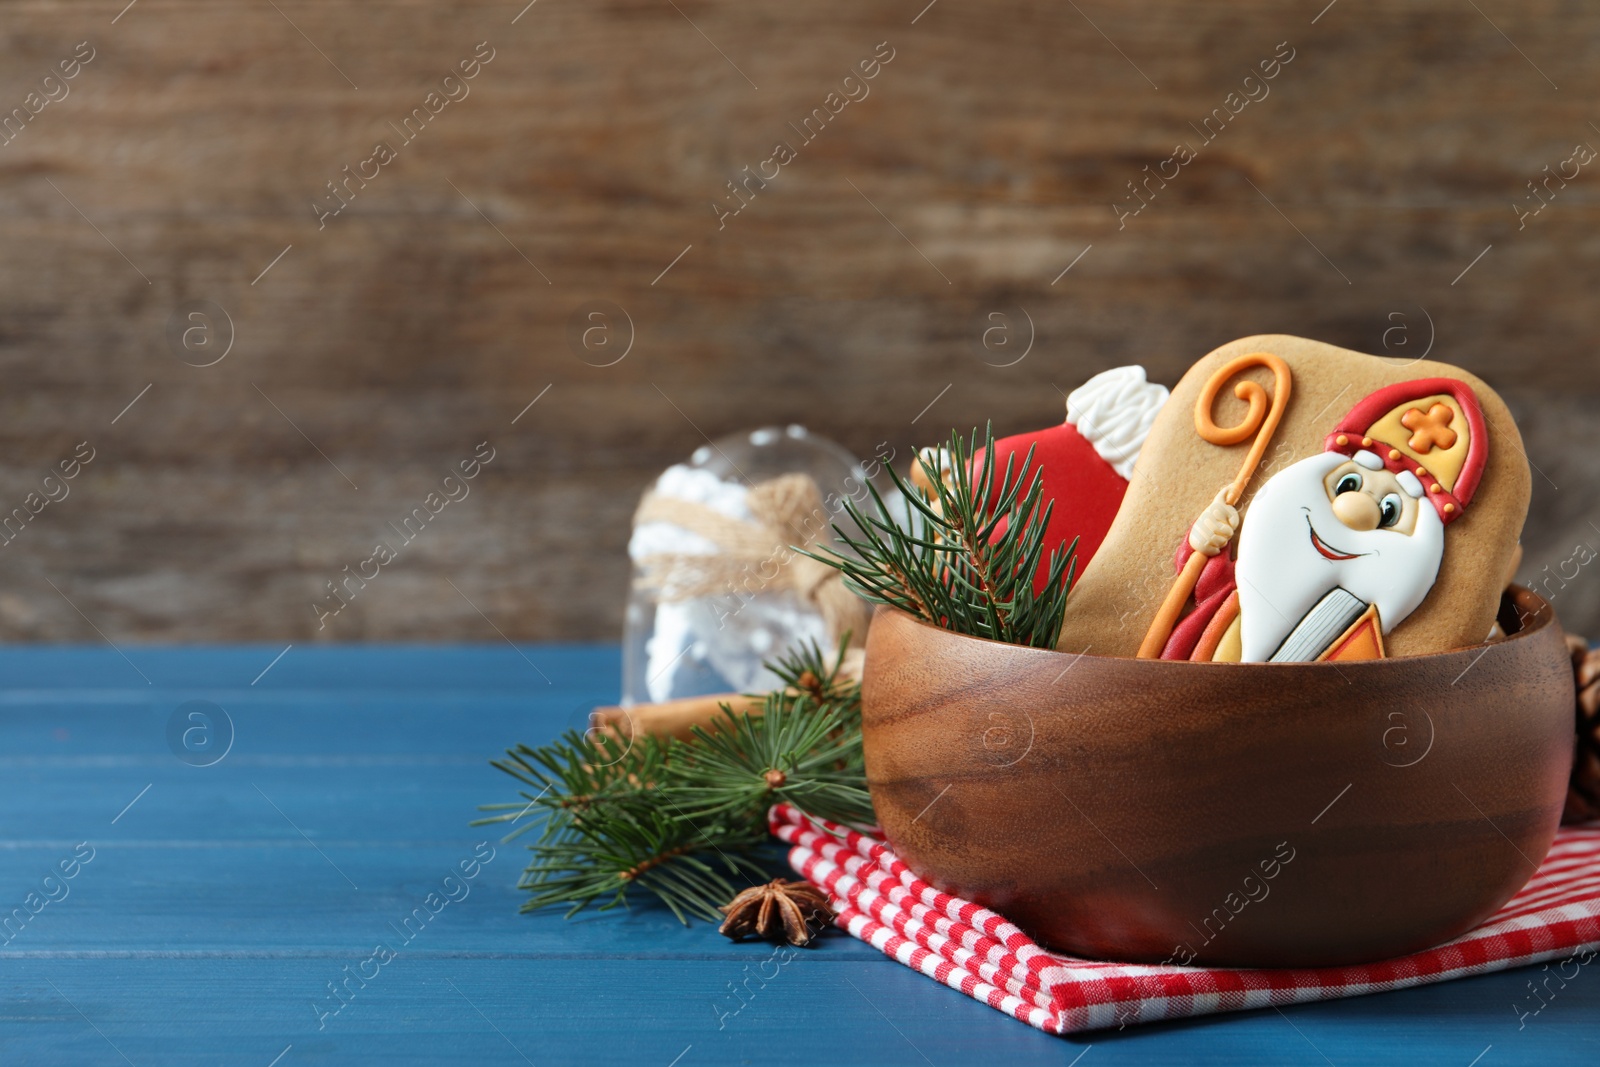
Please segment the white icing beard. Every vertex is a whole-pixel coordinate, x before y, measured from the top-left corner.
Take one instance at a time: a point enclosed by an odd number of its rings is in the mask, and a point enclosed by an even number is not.
[[[1430,503],[1420,500],[1415,528],[1410,535],[1387,529],[1356,532],[1335,517],[1323,481],[1347,457],[1329,451],[1300,461],[1272,476],[1252,499],[1240,528],[1236,565],[1241,621],[1242,662],[1266,662],[1296,625],[1325,594],[1339,586],[1377,608],[1384,635],[1420,605],[1436,579],[1444,547],[1444,525]],[[1361,555],[1349,560],[1327,560],[1310,541],[1307,519],[1325,545],[1336,552]]]

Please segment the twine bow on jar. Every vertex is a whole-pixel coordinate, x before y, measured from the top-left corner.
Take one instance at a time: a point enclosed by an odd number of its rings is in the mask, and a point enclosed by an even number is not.
[[[762,592],[791,591],[819,612],[834,642],[850,632],[852,646],[864,641],[868,609],[866,603],[849,590],[837,570],[799,553],[827,535],[830,517],[815,481],[808,475],[791,472],[751,487],[746,498],[751,520],[736,519],[698,503],[647,491],[634,516],[635,527],[648,522],[665,522],[706,539],[717,547],[716,553],[654,553],[637,560],[641,573],[636,581],[655,590],[660,602],[673,602],[705,597],[737,597],[740,602]]]

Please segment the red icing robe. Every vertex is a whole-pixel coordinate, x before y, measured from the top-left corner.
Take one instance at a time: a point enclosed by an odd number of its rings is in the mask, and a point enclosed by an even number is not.
[[[1237,587],[1230,547],[1226,545],[1222,551],[1208,559],[1203,568],[1192,595],[1195,604],[1193,610],[1175,626],[1161,654],[1161,659],[1186,660],[1190,658],[1207,626]],[[1176,570],[1180,572],[1194,551],[1186,534],[1178,550],[1175,560]]]

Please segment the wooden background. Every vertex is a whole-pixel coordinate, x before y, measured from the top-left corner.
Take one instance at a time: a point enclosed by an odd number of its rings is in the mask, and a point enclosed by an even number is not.
[[[51,466],[88,440],[95,461],[0,551],[0,639],[99,641],[615,638],[620,630],[628,519],[637,494],[657,471],[712,437],[765,423],[802,422],[864,454],[885,440],[902,449],[989,418],[1007,432],[1059,420],[1064,389],[1109,366],[1138,361],[1169,383],[1196,357],[1234,336],[1282,330],[1391,356],[1430,355],[1466,366],[1506,391],[1537,468],[1525,576],[1559,570],[1581,540],[1600,547],[1595,274],[1598,176],[1586,168],[1519,230],[1514,206],[1580,143],[1600,144],[1600,8],[1568,1],[1109,2],[670,0],[451,2],[14,1],[0,4],[0,114],[20,106],[52,65],[89,40],[96,57],[0,154],[0,513],[21,505]],[[319,630],[312,603],[484,439],[497,450],[486,472],[343,612]],[[324,229],[311,206],[345,165],[354,166],[481,41],[495,59]],[[1110,206],[1286,40],[1296,57],[1254,102],[1124,229]],[[869,86],[721,231],[712,203],[885,40],[895,55]],[[568,320],[591,301],[612,301],[634,324],[634,345],[620,364],[592,367],[568,338]],[[225,308],[235,337],[225,359],[203,369],[179,361],[167,323],[201,299]],[[1600,567],[1584,566],[1555,599],[1570,627],[1600,632]],[[997,311],[1024,342],[1032,319],[1033,348],[1012,367],[979,341]]]

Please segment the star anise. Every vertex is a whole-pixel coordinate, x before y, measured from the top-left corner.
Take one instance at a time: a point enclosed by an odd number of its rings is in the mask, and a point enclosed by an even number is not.
[[[809,882],[775,879],[768,884],[743,890],[720,909],[727,917],[718,930],[730,939],[739,940],[752,935],[774,941],[785,940],[792,945],[801,946],[809,944],[815,935],[813,924],[819,929],[834,915],[824,892]]]

